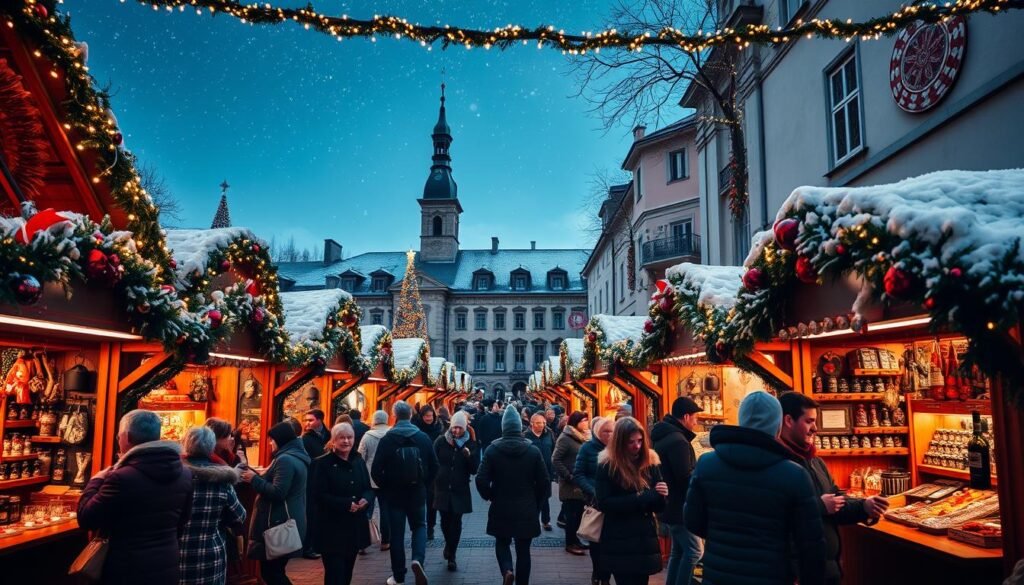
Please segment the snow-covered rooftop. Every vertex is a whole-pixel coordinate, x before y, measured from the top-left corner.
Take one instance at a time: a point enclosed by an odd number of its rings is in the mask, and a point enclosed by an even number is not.
[[[446,363],[445,357],[430,357],[428,363],[429,376],[435,380],[439,379],[443,372],[443,368]]]
[[[569,364],[574,365],[578,364],[582,361],[584,352],[584,343],[582,339],[571,338],[563,340],[563,346]]]
[[[392,343],[394,367],[398,370],[408,370],[416,366],[416,362],[422,353],[426,343],[423,339],[417,338],[405,338],[401,339],[393,339]]]
[[[560,356],[550,356],[546,362],[546,366],[548,369],[549,376],[551,380],[561,380],[562,377],[561,372]]]
[[[389,331],[384,326],[379,325],[360,326],[361,351],[362,356],[369,357],[372,351],[381,337]]]
[[[643,334],[644,323],[648,318],[643,316],[624,316],[596,315],[595,318],[599,326],[605,335],[604,341],[606,345],[611,345],[621,341],[631,341],[635,343],[639,341]]]
[[[735,305],[738,292],[742,285],[742,276],[745,268],[733,266],[720,266],[683,263],[666,269],[666,277],[670,279],[681,279],[681,286],[696,292],[698,296],[698,305],[706,307],[720,307],[728,309]]]
[[[284,313],[284,326],[294,342],[298,342],[310,339],[320,340],[324,331],[328,317],[336,310],[342,302],[351,300],[351,295],[340,289],[325,289],[321,290],[287,292],[281,293],[280,298]]]
[[[258,241],[254,234],[248,228],[240,227],[201,229],[166,229],[166,240],[168,247],[172,249],[174,258],[177,263],[176,274],[180,282],[184,282],[193,271],[205,272],[210,251],[227,247],[231,241],[241,237],[245,237]]]

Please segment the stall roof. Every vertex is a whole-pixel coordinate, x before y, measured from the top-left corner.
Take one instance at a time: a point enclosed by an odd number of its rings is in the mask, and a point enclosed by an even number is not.
[[[692,290],[697,296],[698,305],[715,307],[730,308],[735,305],[738,293],[742,285],[742,276],[745,268],[733,266],[724,266],[704,265],[689,263],[683,263],[666,269],[666,277],[680,286]]]
[[[417,366],[417,362],[425,349],[426,343],[423,339],[417,338],[405,338],[401,339],[393,339],[392,343],[394,366],[396,370],[409,370]]]
[[[561,370],[560,356],[550,356],[546,363],[550,379],[561,381],[562,377]]]
[[[583,360],[584,350],[584,340],[572,338],[563,340],[562,347],[566,356],[569,366],[577,365]]]
[[[363,357],[367,358],[371,357],[374,349],[382,336],[388,333],[387,328],[381,325],[369,325],[367,326],[360,326],[360,331],[361,347],[360,352]]]
[[[211,252],[218,249],[224,249],[233,241],[239,238],[248,238],[256,241],[260,241],[248,228],[240,227],[231,227],[227,228],[199,229],[166,229],[166,238],[168,247],[172,249],[174,258],[177,263],[175,271],[180,286],[187,281],[188,276],[196,271],[203,272],[207,269],[207,263]]]
[[[609,345],[624,341],[638,342],[643,335],[644,325],[648,317],[643,316],[622,316],[602,315],[600,314],[593,317],[605,335],[604,344]]]
[[[328,318],[337,311],[340,305],[352,299],[351,295],[340,289],[324,289],[326,290],[303,291],[281,293],[280,298],[284,312],[284,326],[293,342],[299,342],[310,339],[322,339]]]

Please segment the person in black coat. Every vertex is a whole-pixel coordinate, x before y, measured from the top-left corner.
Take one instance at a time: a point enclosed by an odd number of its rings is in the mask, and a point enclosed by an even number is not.
[[[370,430],[370,426],[365,423],[361,420],[361,410],[354,409],[349,411],[349,414],[352,420],[352,425],[355,436],[355,440],[353,450],[358,452],[361,441],[366,432]]]
[[[604,513],[599,562],[604,569],[611,573],[617,585],[647,585],[650,575],[661,572],[662,562],[655,515],[663,510],[669,493],[667,484],[661,479],[658,454],[650,449],[646,433],[638,421],[631,417],[623,417],[615,422],[613,437],[607,447],[598,456],[598,467],[595,485],[598,508]]]
[[[592,505],[596,505],[596,479],[599,455],[610,441],[613,435],[614,423],[611,419],[598,416],[594,418],[591,424],[591,439],[581,446],[576,458],[573,473],[573,480],[583,493],[585,501]],[[608,585],[612,576],[600,566],[600,542],[591,542],[589,548],[592,565],[592,585]]]
[[[179,581],[179,539],[190,517],[192,496],[192,476],[181,461],[182,448],[178,443],[160,440],[161,422],[156,414],[145,409],[128,412],[121,420],[117,438],[121,456],[116,464],[99,472],[88,482],[78,502],[77,519],[80,527],[88,530],[101,531],[109,538],[109,546],[102,572],[103,583],[109,585],[136,584],[143,574],[147,585],[177,585]]]
[[[697,413],[703,410],[689,397],[679,397],[673,402],[671,412],[652,427],[651,434],[654,450],[659,454],[662,475],[669,489],[665,511],[659,516],[659,520],[668,526],[672,539],[672,545],[665,585],[690,585],[694,568],[704,552],[701,539],[686,530],[683,515],[685,499],[693,469],[696,463],[695,453],[691,442],[697,436],[693,430],[697,424]]]
[[[540,452],[546,466],[549,478],[554,479],[555,474],[552,457],[556,440],[554,435],[547,426],[544,416],[536,412],[530,419],[530,427],[524,431],[524,435]],[[540,520],[544,530],[551,531],[550,500],[550,483],[548,496],[542,501],[540,512]]]
[[[584,493],[572,478],[576,459],[583,443],[589,439],[589,417],[583,411],[576,411],[569,415],[562,433],[558,438],[552,456],[553,466],[558,476],[561,509],[565,524],[565,541],[566,551],[572,554],[581,556],[587,553],[576,533],[581,523],[584,505]]]
[[[322,555],[325,585],[350,585],[358,552],[370,544],[369,521],[366,512],[374,496],[365,462],[354,449],[355,437],[354,430],[349,423],[340,423],[331,429],[331,436],[324,454],[313,462],[312,471],[313,497],[310,508],[319,519],[313,528],[313,541],[315,548]]]
[[[481,446],[481,448],[485,453],[488,446],[495,440],[501,436],[501,430],[502,414],[495,411],[496,403],[493,399],[488,398],[480,402],[485,411],[476,415],[472,423],[477,439]]]
[[[329,439],[329,432],[324,423],[325,413],[319,409],[311,409],[303,415],[303,432],[301,436],[301,443],[312,461],[321,456]],[[314,547],[312,541],[306,541],[302,556],[305,558],[314,560],[320,558]],[[306,521],[308,526],[312,527],[316,519],[310,510]],[[312,499],[311,482],[307,482],[307,492],[306,496],[307,502]]]
[[[462,531],[462,515],[472,512],[472,496],[470,490],[471,476],[477,473],[480,461],[480,450],[468,421],[468,415],[460,410],[451,418],[449,431],[435,440],[434,449],[438,459],[439,469],[434,485],[434,497],[433,506],[440,513],[442,531],[445,541],[443,555],[449,571],[457,570],[456,555]]]
[[[432,445],[445,431],[445,428],[437,417],[435,409],[428,404],[420,408],[418,415],[413,417],[413,424],[421,431],[426,434]],[[435,529],[437,522],[437,511],[434,505],[434,485],[432,481],[427,487],[427,540],[434,540]]]
[[[477,489],[482,498],[491,502],[488,512],[487,534],[495,537],[496,556],[504,585],[528,585],[531,567],[530,548],[532,540],[541,534],[538,516],[541,501],[549,496],[550,482],[545,464],[539,451],[524,438],[520,415],[513,406],[508,406],[502,419],[502,436],[488,447],[476,478]],[[515,540],[516,560],[514,565],[510,548]]]
[[[819,509],[820,503],[807,473],[795,460],[795,455],[776,440],[782,420],[782,410],[777,399],[762,391],[754,391],[742,400],[739,411],[739,426],[717,425],[711,430],[710,439],[714,452],[704,454],[697,462],[684,505],[684,520],[688,530],[706,539],[703,580],[707,584],[784,585],[822,585],[825,572],[825,546]],[[798,560],[795,571],[791,561],[794,553]]]

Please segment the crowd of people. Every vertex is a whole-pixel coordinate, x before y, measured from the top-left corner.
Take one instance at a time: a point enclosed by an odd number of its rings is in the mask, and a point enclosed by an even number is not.
[[[353,410],[328,429],[319,409],[275,425],[266,433],[273,457],[265,470],[251,468],[230,424],[216,417],[187,433],[181,443],[160,440],[160,419],[152,412],[137,409],[122,417],[118,434],[119,460],[89,480],[79,503],[79,523],[108,537],[110,545],[103,576],[104,583],[132,583],[143,573],[150,585],[225,584],[229,565],[243,556],[259,561],[262,580],[269,585],[288,584],[288,560],[301,556],[323,561],[325,584],[350,584],[359,557],[374,543],[389,553],[392,574],[386,585],[427,584],[426,549],[439,522],[447,571],[457,571],[464,515],[474,511],[471,484],[488,504],[486,533],[493,537],[499,577],[503,585],[530,583],[532,541],[551,528],[553,483],[562,508],[555,521],[565,528],[565,552],[592,557],[591,585],[644,585],[663,568],[659,535],[672,537],[666,585],[691,585],[697,564],[703,567],[702,582],[713,585],[838,585],[841,581],[839,525],[877,521],[889,505],[883,497],[855,498],[842,494],[814,449],[818,405],[802,393],[771,394],[756,390],[740,403],[737,425],[715,425],[708,434],[712,450],[698,459],[693,448],[700,406],[686,397],[677,398],[664,418],[648,430],[625,409],[609,419],[535,403],[505,405],[490,399],[456,405],[453,411],[397,401],[389,412],[373,412],[369,425]],[[600,537],[580,538],[582,518],[601,514]],[[235,489],[248,483],[257,497],[249,519]],[[282,552],[281,526],[298,535],[302,545]],[[406,529],[411,535],[411,550],[404,546]]]

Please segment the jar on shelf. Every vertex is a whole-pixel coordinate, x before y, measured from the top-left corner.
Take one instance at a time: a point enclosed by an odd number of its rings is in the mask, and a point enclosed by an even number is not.
[[[879,435],[875,435],[872,441],[872,444],[873,448],[882,448],[883,446],[882,437]]]
[[[838,381],[838,392],[843,393],[850,393],[850,386],[848,381],[844,378],[840,378]]]
[[[7,525],[11,523],[10,514],[10,507],[9,496],[0,495],[0,525]]]
[[[861,383],[860,379],[855,377],[852,381],[852,383],[849,390],[853,393],[861,393],[863,392]]]
[[[830,393],[837,393],[839,387],[837,378],[834,376],[829,376],[827,379],[827,391]]]
[[[8,515],[9,513],[10,523],[14,524],[20,522],[22,517],[21,496],[17,495],[11,495],[9,498]]]
[[[39,432],[40,436],[47,437],[56,435],[57,417],[52,408],[48,408],[40,415],[39,422],[40,427]]]
[[[861,438],[861,448],[866,449],[872,448],[871,447],[871,440],[869,436],[865,435],[864,434]]]

